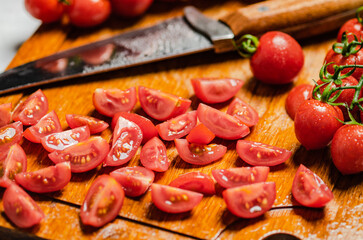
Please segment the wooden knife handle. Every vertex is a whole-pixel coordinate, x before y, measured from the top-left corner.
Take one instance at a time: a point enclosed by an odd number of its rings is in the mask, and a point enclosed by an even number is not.
[[[292,35],[296,38],[302,38],[330,31],[339,28],[344,22],[353,17],[357,8],[363,5],[363,0],[277,0],[275,1],[266,1],[241,8],[236,11],[225,16],[220,19],[230,27],[236,36],[248,33],[257,35],[268,31],[275,30],[283,31]]]

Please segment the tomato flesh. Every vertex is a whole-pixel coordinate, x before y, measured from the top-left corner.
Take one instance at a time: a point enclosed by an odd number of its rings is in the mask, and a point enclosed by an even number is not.
[[[158,172],[165,172],[169,167],[171,162],[167,156],[166,147],[162,141],[159,138],[155,137],[150,140],[142,147],[140,155],[140,161],[142,165],[148,169]]]
[[[75,114],[66,114],[66,120],[70,128],[76,128],[87,125],[89,127],[91,135],[92,134],[93,134],[101,132],[106,129],[109,125],[109,124],[104,121],[101,120],[93,117]]]
[[[208,144],[215,138],[215,134],[207,128],[204,124],[200,123],[190,131],[186,138],[188,142],[198,144],[205,145],[203,144]]]
[[[214,195],[215,193],[215,186],[214,182],[212,178],[206,174],[199,172],[191,172],[184,174],[180,175],[169,184],[169,186],[170,186],[183,189],[201,193],[210,195]]]
[[[0,187],[8,187],[14,179],[16,174],[23,172],[25,172],[27,168],[27,158],[25,153],[23,149],[19,144],[15,143],[14,145],[10,146],[5,159],[0,159]]]
[[[10,123],[12,118],[11,110],[12,108],[12,104],[10,103],[0,104],[0,127],[2,127]]]
[[[254,108],[245,102],[238,98],[235,98],[231,103],[228,108],[227,110],[227,114],[229,114],[237,118],[244,124],[249,127],[251,127],[257,124],[259,119],[259,118],[258,114]]]
[[[5,156],[10,146],[16,143],[19,143],[22,139],[23,131],[23,127],[22,123],[19,121],[4,126],[0,128],[0,156]]]
[[[285,107],[286,111],[290,117],[290,118],[295,119],[295,115],[300,105],[304,102],[312,97],[313,86],[309,84],[302,84],[293,88],[289,93],[286,99],[285,103]]]

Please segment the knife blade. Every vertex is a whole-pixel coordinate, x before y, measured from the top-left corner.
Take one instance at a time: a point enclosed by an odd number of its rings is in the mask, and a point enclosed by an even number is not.
[[[278,30],[286,32],[298,38],[302,38],[330,31],[337,28],[354,15],[356,8],[363,4],[363,0],[278,0],[274,1],[267,1],[250,5],[228,14],[219,20],[209,19],[193,7],[186,7],[182,16],[167,20],[151,27],[125,33],[106,39],[62,52],[24,64],[0,74],[0,94],[53,82],[129,67],[200,52],[213,50],[218,53],[234,50],[232,42],[234,37],[245,33],[258,34],[271,30]]]

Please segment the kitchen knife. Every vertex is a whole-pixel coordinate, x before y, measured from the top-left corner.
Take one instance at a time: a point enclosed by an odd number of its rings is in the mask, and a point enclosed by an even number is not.
[[[275,1],[267,1],[247,6],[225,16],[218,21],[206,17],[193,7],[186,7],[183,16],[170,19],[151,27],[125,33],[103,40],[65,51],[40,59],[36,60],[6,71],[0,75],[0,94],[52,82],[114,70],[204,51],[213,50],[218,53],[234,50],[232,42],[234,38],[246,33],[259,34],[272,30],[278,30],[286,32],[297,38],[302,38],[327,32],[338,28],[347,20],[354,16],[355,10],[363,4],[363,0],[277,0]]]

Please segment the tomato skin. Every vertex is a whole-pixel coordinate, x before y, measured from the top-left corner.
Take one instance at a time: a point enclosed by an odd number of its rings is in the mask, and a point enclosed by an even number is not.
[[[119,89],[106,89],[98,88],[94,91],[93,96],[93,104],[97,111],[102,114],[106,116],[113,117],[116,113],[121,112],[127,112],[132,110],[135,105],[137,100],[135,87],[130,88],[123,91]]]
[[[94,47],[93,49],[86,51],[88,52],[83,52],[80,54],[80,58],[86,63],[92,65],[100,65],[110,60],[111,57],[115,47],[115,45],[111,43],[97,47]]]
[[[308,100],[301,104],[295,116],[295,134],[300,143],[307,149],[310,150],[323,148],[329,144],[333,137],[335,132],[343,125],[336,119],[344,120],[343,115],[340,109],[332,106],[328,104],[312,99],[313,100]]]
[[[0,159],[0,187],[8,187],[14,180],[15,175],[22,172],[25,172],[27,168],[27,158],[25,153],[23,149],[19,144],[16,143],[11,146],[10,147],[6,155],[5,159]]]
[[[164,144],[159,138],[155,137],[151,139],[142,147],[140,155],[140,161],[142,165],[148,169],[158,172],[165,172],[169,167],[171,162],[168,157],[167,155],[166,148]]]
[[[286,111],[290,117],[290,118],[294,120],[295,119],[295,115],[300,105],[307,100],[312,98],[312,96],[313,86],[309,84],[302,84],[293,88],[289,93],[286,99],[285,103],[285,107]]]
[[[363,27],[361,23],[359,22],[357,18],[353,18],[344,23],[341,27],[338,33],[337,40],[337,42],[341,42],[342,36],[344,32],[349,33],[353,33],[358,39],[358,40],[362,38],[363,36]],[[348,42],[350,42],[354,40],[354,36],[347,34]]]
[[[109,0],[70,0],[70,6],[67,7],[67,12],[70,19],[71,23],[78,27],[91,27],[96,26],[104,22],[109,16],[111,12],[111,5]]]
[[[156,125],[156,128],[160,136],[163,140],[169,141],[186,136],[195,126],[197,122],[197,112],[195,111],[191,111],[178,116],[174,118],[168,120],[160,124]]]
[[[208,106],[201,103],[198,107],[197,112],[198,118],[200,121],[202,123],[218,137],[225,139],[232,140],[238,139],[244,137],[250,133],[250,129],[238,119],[230,115]]]
[[[207,128],[204,124],[200,123],[192,129],[186,138],[189,143],[202,144],[202,145],[207,144],[208,144],[215,138],[215,134]]]
[[[128,18],[140,16],[140,15],[144,14],[151,5],[153,2],[153,0],[111,0],[112,10],[117,14],[120,16]]]
[[[203,197],[203,195],[199,193],[191,191],[160,184],[153,183],[151,187],[151,193],[152,201],[156,207],[162,211],[169,213],[179,213],[191,211],[195,206],[199,204]]]
[[[4,126],[0,128],[0,156],[4,156],[10,146],[16,143],[19,143],[22,139],[23,131],[23,127],[22,122],[18,121]]]
[[[25,0],[25,7],[28,12],[35,18],[39,19],[44,23],[48,23],[58,21],[60,20],[64,12],[64,4],[57,0]]]
[[[227,110],[227,114],[229,114],[239,119],[244,124],[249,127],[251,127],[257,124],[259,119],[259,118],[258,114],[254,108],[245,102],[238,98],[235,98],[231,103],[228,108]]]
[[[109,124],[104,121],[101,120],[93,117],[75,114],[66,114],[66,120],[70,128],[77,128],[83,126],[88,125],[91,134],[93,134],[101,132],[106,129],[109,125]]]
[[[331,145],[331,153],[332,159],[334,164],[337,168],[342,174],[353,174],[358,173],[363,171],[363,127],[358,125],[345,125],[337,130],[333,138]]]
[[[244,83],[242,80],[230,78],[198,78],[194,79],[191,79],[192,86],[197,97],[201,100],[206,103],[219,103],[224,102],[230,99],[237,94],[240,89]]]
[[[245,218],[254,218],[262,215],[269,210],[272,206],[276,198],[276,187],[274,182],[262,182],[243,186],[225,189],[222,194],[227,206],[228,210],[238,217]]]
[[[10,123],[12,118],[11,112],[12,106],[12,104],[10,103],[0,104],[0,127],[2,127]]]
[[[112,177],[121,185],[124,191],[126,196],[133,197],[142,196],[140,195],[144,194],[151,185],[153,183],[155,175],[153,171],[150,170],[143,167],[135,166],[137,167],[128,167],[120,168],[111,172],[110,175]]]
[[[122,207],[125,195],[124,191],[119,183],[112,177],[104,174],[97,177],[88,190],[85,198],[80,210],[80,216],[81,220],[84,225],[89,225],[95,227],[100,227],[111,221],[116,218],[120,211]]]
[[[292,186],[292,193],[294,197],[298,202],[304,206],[317,208],[324,207],[327,203],[333,199],[333,194],[331,191],[322,180],[322,179],[313,172],[301,164],[298,169],[295,175]]]
[[[170,186],[183,189],[201,193],[210,195],[214,195],[215,193],[215,186],[214,182],[212,178],[206,174],[199,172],[189,172],[184,174],[180,175],[169,184],[169,186]]]

